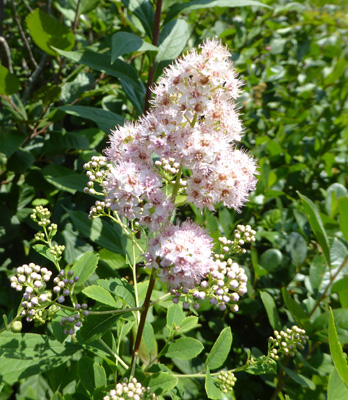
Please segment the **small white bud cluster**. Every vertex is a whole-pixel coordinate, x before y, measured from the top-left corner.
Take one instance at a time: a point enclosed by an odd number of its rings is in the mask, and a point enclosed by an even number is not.
[[[111,390],[109,394],[102,399],[105,400],[139,400],[143,399],[144,400],[148,400],[152,399],[156,400],[159,398],[154,393],[150,393],[150,388],[142,386],[142,384],[138,382],[136,378],[133,378],[129,381],[128,378],[124,378],[123,382],[116,384],[115,389]]]
[[[172,175],[176,175],[179,171],[180,163],[176,162],[174,158],[169,158],[167,159],[163,157],[161,160],[156,161],[155,164],[157,167],[162,168],[162,170]]]
[[[51,214],[50,211],[42,206],[37,206],[33,211],[32,215],[31,213],[31,219],[32,217],[33,221],[37,222],[39,226],[45,227],[49,225],[51,223],[50,218]]]
[[[41,290],[45,288],[46,284],[51,278],[52,272],[33,263],[28,264],[30,265],[25,264],[17,268],[17,275],[11,277],[11,287],[16,289],[18,291],[22,291],[23,287],[27,287],[30,293],[36,292],[37,293]]]
[[[87,304],[81,304],[83,305],[77,304],[75,306],[76,311],[77,309],[77,313],[73,314],[68,317],[62,317],[60,324],[61,326],[65,327],[64,332],[65,335],[72,335],[75,333],[75,329],[81,327],[84,320],[88,315],[87,306],[88,308]]]
[[[65,249],[65,246],[63,245],[53,245],[50,250],[50,253],[58,259],[59,258],[60,258]]]
[[[73,287],[75,283],[79,280],[79,276],[74,276],[74,272],[70,270],[70,271],[61,270],[58,275],[58,276],[54,278],[53,282],[57,285],[53,287],[53,292],[57,295],[57,299],[58,303],[62,303],[65,301],[65,297],[69,296],[72,292]]]
[[[296,326],[292,326],[291,330],[288,328],[279,332],[275,330],[274,333],[275,338],[271,336],[269,339],[269,355],[272,359],[277,360],[281,357],[285,355],[293,357],[295,356],[295,352],[299,350],[303,350],[307,340],[310,338],[305,335],[305,330],[300,328]]]
[[[188,309],[192,305],[195,310],[199,310],[199,305],[198,300],[204,300],[205,298],[209,298],[212,305],[216,305],[221,311],[225,310],[227,305],[229,305],[232,312],[238,312],[240,307],[236,304],[239,300],[241,295],[244,295],[247,291],[247,282],[248,278],[243,268],[242,268],[236,263],[232,262],[232,258],[226,261],[215,260],[216,261],[207,276],[200,283],[200,285],[192,289],[184,288],[175,288],[171,289],[171,294],[174,296],[172,300],[174,303],[178,303],[181,295],[185,294],[185,300],[183,304],[183,309]]]
[[[229,240],[225,237],[221,237],[218,239],[222,247],[222,251],[226,254],[236,254],[241,253],[243,254],[247,251],[241,247],[246,243],[255,243],[255,237],[256,231],[251,229],[250,225],[237,225],[237,229],[234,230],[234,241]],[[220,255],[220,258],[225,258]]]
[[[107,198],[106,201],[101,201],[97,200],[95,203],[95,206],[91,207],[88,218],[91,220],[94,218],[104,215],[105,215],[105,208],[109,208],[111,207],[111,203]]]
[[[232,392],[233,388],[235,385],[236,380],[237,380],[234,375],[231,371],[221,371],[217,377],[218,382],[221,390],[224,393]]]
[[[106,178],[107,180],[108,171],[111,165],[107,164],[107,160],[106,157],[100,156],[93,156],[91,160],[83,166],[86,171],[86,175],[87,175],[89,180],[86,187],[84,188],[84,192],[94,195],[95,194],[100,194],[95,190],[94,185],[95,181],[101,185]]]

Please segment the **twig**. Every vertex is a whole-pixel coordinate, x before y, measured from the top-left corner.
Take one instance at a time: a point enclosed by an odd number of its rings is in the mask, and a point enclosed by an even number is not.
[[[79,18],[79,14],[80,2],[82,0],[78,0],[78,2],[76,8],[74,23],[72,29],[72,30],[75,34],[75,31],[77,27]]]
[[[127,370],[130,367],[114,352],[113,351],[100,337],[98,340],[107,350],[108,350],[110,354],[116,358],[116,360],[118,360],[123,367]]]
[[[45,52],[41,59],[39,64],[34,72],[28,81],[28,84],[23,95],[22,101],[25,103],[29,96],[32,89],[32,88],[42,72],[46,63],[48,56]]]
[[[156,7],[156,11],[154,21],[153,33],[152,44],[156,46],[158,45],[159,33],[160,29],[160,20],[162,8],[162,0],[157,0]],[[155,65],[156,67],[155,59],[149,70],[148,79],[146,88],[145,103],[144,110],[145,112],[149,109],[150,105],[151,92],[151,88],[153,84],[154,79]]]
[[[6,67],[12,74],[13,72],[12,63],[11,59],[11,55],[9,47],[5,38],[1,36],[0,37],[0,57],[2,65]]]
[[[29,57],[35,68],[38,68],[38,65],[34,57],[32,52],[28,41],[22,28],[21,23],[16,10],[15,3],[14,1],[10,1],[11,9],[12,9],[13,17],[15,21],[19,31],[21,37],[23,41],[25,47],[29,55]]]

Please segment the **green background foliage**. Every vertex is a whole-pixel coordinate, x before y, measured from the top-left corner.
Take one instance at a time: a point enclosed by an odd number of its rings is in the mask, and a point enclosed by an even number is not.
[[[206,227],[215,238],[223,234],[230,238],[237,224],[250,224],[257,232],[255,242],[245,255],[236,258],[249,275],[248,292],[241,300],[239,313],[215,311],[208,303],[203,303],[198,318],[167,302],[155,305],[145,328],[140,357],[145,364],[158,356],[159,363],[149,368],[146,382],[158,394],[174,399],[232,398],[221,393],[211,380],[215,368],[239,369],[233,398],[242,400],[287,398],[299,400],[347,399],[347,365],[343,353],[348,343],[348,227],[348,29],[347,6],[342,2],[304,1],[296,2],[267,0],[262,4],[251,1],[164,1],[158,46],[151,45],[154,9],[150,2],[137,0],[61,0],[45,2],[28,0],[7,2],[0,26],[1,44],[0,89],[0,175],[0,273],[4,288],[0,296],[0,311],[11,321],[20,302],[20,295],[10,288],[8,279],[17,267],[30,261],[50,267],[44,251],[32,247],[36,226],[30,218],[32,207],[38,205],[48,206],[59,229],[56,241],[66,246],[63,263],[82,275],[76,293],[97,310],[126,305],[134,308],[134,295],[122,278],[130,279],[126,262],[133,257],[128,241],[117,225],[104,220],[89,221],[88,212],[95,199],[82,193],[87,181],[82,166],[105,148],[110,130],[127,119],[134,120],[144,112],[144,101],[149,68],[156,61],[154,76],[158,78],[166,66],[186,49],[195,47],[207,37],[218,36],[230,49],[235,66],[244,82],[244,93],[238,102],[245,128],[242,145],[258,159],[259,172],[257,189],[241,214],[218,206],[214,213],[207,210],[202,213],[192,206],[183,207],[179,218],[191,217]],[[133,316],[129,315],[90,316],[77,335],[77,343],[65,341],[57,319],[46,327],[36,327],[23,321],[23,334],[13,334],[7,331],[0,334],[0,398],[101,399],[112,386],[116,368],[121,376],[125,371],[96,339],[101,338],[113,352],[129,353]],[[295,323],[306,330],[309,340],[306,349],[285,365],[259,367],[257,362],[267,351],[267,340],[272,331]],[[178,379],[171,374],[195,374],[207,370],[206,380],[192,378]],[[139,285],[139,296],[144,300],[147,282]],[[140,266],[139,275],[145,282],[149,273]],[[242,370],[246,362],[257,363],[251,370]],[[161,284],[157,281],[154,294],[160,296]],[[144,372],[138,371],[137,376],[145,382]]]

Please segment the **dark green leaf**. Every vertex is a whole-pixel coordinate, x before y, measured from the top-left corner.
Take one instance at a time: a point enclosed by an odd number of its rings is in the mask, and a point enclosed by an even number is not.
[[[307,315],[300,305],[293,299],[292,298],[286,289],[287,288],[282,288],[282,293],[283,299],[287,308],[298,323],[302,324],[308,321],[308,317]]]
[[[257,358],[253,358],[253,360],[248,367],[246,371],[248,373],[254,375],[264,375],[262,374],[276,375],[277,373],[277,362],[265,356],[262,356]]]
[[[34,244],[33,247],[34,250],[44,257],[48,259],[52,262],[54,263],[55,262],[55,258],[50,252],[50,248],[47,246],[43,244]]]
[[[308,387],[310,390],[314,390],[316,389],[316,385],[313,382],[313,381],[302,375],[298,373],[297,372],[284,367],[283,368],[284,370],[291,379],[302,386]]]
[[[119,57],[125,54],[130,53],[135,51],[144,52],[149,50],[154,51],[159,51],[157,47],[143,40],[138,36],[132,33],[119,31],[112,36],[111,59],[111,64]]]
[[[8,159],[21,145],[24,141],[25,139],[25,135],[21,133],[16,130],[12,130],[3,128],[1,131],[0,138],[0,152],[5,154]]]
[[[273,298],[269,293],[262,291],[261,290],[260,295],[263,303],[266,310],[269,321],[271,326],[272,326],[273,330],[281,330],[282,326],[275,302]]]
[[[136,307],[134,291],[134,287],[128,283],[125,279],[111,278],[109,279],[101,279],[97,282],[100,286],[117,296],[124,300],[127,305],[132,308]]]
[[[296,267],[300,267],[304,262],[307,256],[307,243],[303,236],[296,232],[292,232],[288,237],[288,242],[286,246],[287,251],[290,253],[291,258],[292,262]]]
[[[120,116],[108,110],[101,109],[93,107],[83,106],[62,106],[57,108],[69,114],[73,115],[90,120],[94,121],[98,126],[102,130],[107,133],[110,133],[110,130],[115,128],[115,126],[119,125],[123,125],[124,119]]]
[[[261,256],[259,261],[260,265],[268,271],[271,272],[280,265],[281,261],[282,261],[283,257],[282,253],[277,249],[267,249]]]
[[[318,211],[316,207],[312,201],[305,196],[299,193],[300,198],[301,198],[306,215],[312,229],[322,249],[328,263],[330,266],[330,253],[328,239],[327,235],[322,222]]]
[[[72,170],[62,166],[53,164],[50,164],[42,169],[41,171],[46,180],[50,183],[56,187],[61,190],[67,191],[70,193],[74,194],[78,191],[82,192],[87,185],[88,179],[86,175],[77,173]]]
[[[344,237],[347,243],[348,243],[348,222],[347,224],[348,218],[348,197],[341,197],[339,201],[340,224],[340,227]]]
[[[89,315],[79,331],[80,336],[84,341],[89,342],[96,340],[103,335],[116,324],[116,322],[120,316],[120,314],[99,314],[95,315]]]
[[[143,26],[147,35],[152,38],[154,19],[154,13],[153,8],[150,2],[146,0],[122,0],[122,2],[126,7],[129,10],[139,19]]]

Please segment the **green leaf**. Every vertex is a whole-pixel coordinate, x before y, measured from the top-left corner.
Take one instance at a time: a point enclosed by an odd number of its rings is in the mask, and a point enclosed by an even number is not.
[[[206,375],[205,384],[205,388],[207,395],[209,399],[214,399],[218,400],[222,398],[223,395],[221,391],[218,387],[217,383],[212,379],[210,373],[209,368],[207,368]]]
[[[94,362],[91,358],[87,357],[82,357],[78,362],[79,378],[84,388],[92,395],[95,389],[95,388],[101,386],[105,386],[107,384],[105,370],[98,363]]]
[[[145,90],[145,86],[142,90],[138,88],[137,88],[130,84],[122,80],[120,80],[120,82],[125,93],[128,98],[132,103],[138,115],[139,115],[143,114],[144,110],[145,95],[146,91]]]
[[[142,90],[144,85],[139,79],[136,70],[130,65],[123,61],[119,59],[115,60],[111,65],[110,62],[110,55],[104,54],[89,50],[72,51],[72,52],[63,51],[56,49],[60,54],[77,63],[85,65],[89,67],[106,73],[112,76],[116,77],[125,81],[131,84],[136,88]]]
[[[75,227],[83,237],[85,237],[96,243],[102,247],[114,252],[124,254],[122,243],[122,234],[121,229],[117,226],[113,226],[103,220],[99,219],[93,219],[92,221],[88,219],[88,215],[84,212],[80,211],[73,211],[66,209]]]
[[[41,172],[45,179],[50,183],[59,189],[74,194],[76,193],[76,191],[82,192],[87,185],[89,179],[83,174],[77,173],[70,169],[60,165],[50,164],[42,169]]]
[[[182,52],[185,47],[190,35],[189,27],[187,23],[183,20],[174,20],[168,24],[162,29],[159,40],[160,44],[159,46],[157,55],[155,59],[157,63],[155,73],[155,77],[157,77],[161,74],[164,67],[168,65],[171,61],[179,56]]]
[[[168,308],[167,313],[167,317],[166,317],[168,329],[172,330],[176,329],[176,327],[180,326],[181,322],[185,319],[185,314],[183,310],[181,305],[177,304],[173,304]]]
[[[313,382],[313,381],[302,375],[296,372],[285,367],[283,367],[284,370],[291,379],[302,386],[308,387],[310,390],[314,390],[316,389],[316,385]]]
[[[74,264],[72,268],[74,275],[78,275],[79,277],[78,286],[83,285],[86,281],[93,273],[96,269],[98,264],[99,255],[97,253],[93,252],[88,252],[81,256]]]
[[[171,7],[166,16],[165,23],[176,17],[180,13],[183,11],[187,12],[198,9],[203,9],[207,8],[211,9],[213,7],[227,7],[231,8],[238,7],[251,6],[255,6],[271,8],[271,7],[267,5],[257,1],[247,0],[233,0],[233,3],[229,0],[192,0],[194,1],[185,2],[182,4],[175,4]]]
[[[327,395],[328,400],[347,400],[348,398],[348,389],[345,385],[340,376],[338,373],[336,368],[334,368],[330,376],[329,381]]]
[[[49,55],[56,56],[57,52],[51,48],[53,47],[64,50],[70,50],[73,48],[75,41],[75,37],[72,31],[57,20],[40,9],[36,9],[26,17],[26,23],[33,40],[38,47]]]
[[[348,197],[341,197],[339,201],[340,224],[340,228],[347,243],[348,243],[348,223],[347,225],[348,217]]]
[[[264,356],[258,357],[253,357],[253,360],[248,367],[245,372],[246,372],[253,375],[264,375],[262,374],[276,375],[277,373],[277,365],[276,361],[269,358],[263,355]]]
[[[339,341],[344,345],[348,344],[348,308],[338,308],[333,310],[334,319]],[[313,331],[317,333],[321,338],[322,341],[327,341],[328,333],[328,325],[330,317],[330,312],[325,312],[318,316],[315,320],[312,327]]]
[[[280,265],[283,258],[283,256],[279,249],[267,249],[261,256],[259,262],[260,265],[268,271],[271,272]]]
[[[308,317],[307,315],[300,305],[293,299],[292,298],[286,289],[287,288],[282,288],[282,294],[285,305],[288,310],[299,324],[302,324],[308,322]]]
[[[62,106],[56,108],[63,111],[68,114],[76,116],[93,121],[97,124],[100,129],[107,133],[108,133],[118,125],[123,125],[124,121],[123,117],[119,115],[108,110],[100,109],[95,107],[81,106]]]
[[[48,259],[52,262],[54,263],[55,262],[55,258],[54,257],[50,252],[50,248],[47,246],[43,244],[35,244],[32,246],[35,251],[44,257]]]
[[[62,344],[55,340],[50,339],[48,336],[28,333],[23,334],[4,332],[0,336],[0,353],[1,375],[2,381],[11,385],[21,379],[41,373],[57,367],[67,361],[80,349],[80,345],[75,343],[66,343]]]
[[[296,232],[291,232],[287,239],[286,251],[287,250],[290,254],[290,255],[292,262],[296,267],[300,267],[304,262],[307,256],[307,243],[303,236]]]
[[[153,8],[150,2],[146,0],[122,0],[122,2],[126,7],[130,11],[139,19],[143,26],[147,35],[152,38],[154,19],[154,13]]]
[[[205,367],[207,367],[211,370],[217,369],[217,368],[221,367],[227,358],[229,354],[232,344],[232,339],[233,341],[232,335],[231,328],[229,327],[224,328],[215,342],[207,358],[205,363]]]
[[[332,358],[338,373],[340,377],[348,388],[348,367],[346,357],[343,352],[342,347],[339,341],[335,325],[334,316],[330,307],[330,312],[328,332],[330,350]]]
[[[115,324],[119,317],[120,319],[120,314],[101,314],[93,315],[95,314],[87,316],[89,317],[84,322],[81,328],[78,332],[83,341],[90,342],[96,340],[105,334],[107,330],[111,329]]]
[[[146,320],[145,323],[143,334],[143,336],[142,338],[147,349],[149,353],[151,355],[155,345],[155,337],[154,330],[151,323],[150,322]]]
[[[78,11],[79,15],[88,13],[97,7],[100,1],[101,0],[67,0],[74,11],[76,10],[78,4],[79,4],[79,8]]]
[[[331,291],[333,293],[338,293],[341,305],[344,309],[348,307],[348,276],[346,276],[333,284]]]
[[[145,41],[138,36],[133,33],[119,31],[112,36],[111,55],[111,64],[119,57],[125,54],[130,53],[135,51],[144,52],[149,50],[154,51],[159,51],[157,47]]]
[[[198,317],[194,316],[188,316],[190,317],[186,317],[180,324],[180,327],[178,331],[176,332],[180,333],[183,333],[193,329],[197,326],[198,322]]]
[[[266,310],[269,321],[270,324],[274,331],[275,330],[281,330],[282,326],[280,319],[275,302],[273,298],[269,293],[262,291],[261,290],[260,295],[263,303]]]
[[[0,140],[0,152],[6,155],[7,159],[8,158],[21,146],[25,139],[25,135],[17,130],[12,130],[4,128],[1,129]]]
[[[20,83],[19,79],[6,68],[4,66],[0,65],[0,95],[4,95],[8,96],[19,91],[20,87]]]
[[[127,280],[123,279],[113,278],[108,279],[101,279],[97,281],[98,285],[99,285],[108,291],[116,296],[120,297],[128,306],[132,308],[136,307],[134,290],[133,286],[129,284]]]
[[[203,351],[204,347],[201,342],[193,338],[187,337],[182,338],[178,339],[168,345],[167,351],[164,355],[168,358],[177,358],[185,360],[189,360],[195,357]]]
[[[322,249],[328,263],[330,266],[330,252],[328,238],[322,222],[318,211],[316,207],[312,201],[308,198],[302,194],[298,193],[302,201],[305,213],[312,229]]]
[[[82,291],[86,296],[95,300],[99,302],[111,306],[109,307],[118,308],[118,304],[108,291],[102,287],[95,285],[91,285],[82,290]]]
[[[172,375],[166,372],[158,372],[154,373],[150,376],[144,381],[144,386],[148,386],[151,388],[151,392],[155,393],[157,395],[161,395],[159,394],[165,393],[176,386],[178,382],[178,379]]]
[[[333,218],[336,216],[338,209],[338,205],[339,199],[343,197],[347,197],[348,193],[347,189],[341,184],[339,183],[335,183],[331,185],[328,187],[327,192],[325,200],[325,208],[328,215]]]

